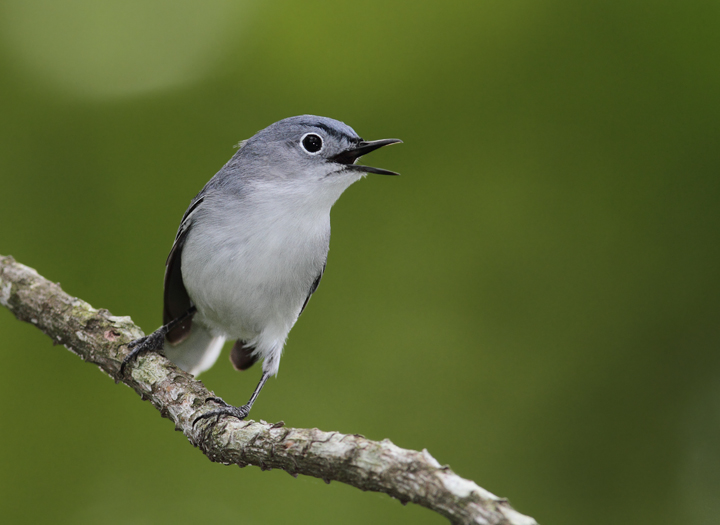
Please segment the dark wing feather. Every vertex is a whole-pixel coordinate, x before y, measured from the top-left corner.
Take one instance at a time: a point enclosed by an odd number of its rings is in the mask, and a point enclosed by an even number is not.
[[[245,341],[237,340],[231,350],[230,357],[231,362],[236,370],[242,371],[251,367],[259,358],[259,354],[254,353],[255,347],[248,345]]]
[[[164,300],[163,323],[166,324],[186,313],[191,308],[192,303],[184,284],[181,271],[182,251],[184,244],[192,224],[190,216],[203,201],[203,196],[193,201],[184,215],[172,248],[167,259],[164,283]],[[192,315],[166,335],[167,340],[172,344],[176,344],[184,340],[189,336],[192,325]]]
[[[326,263],[324,263],[323,267],[320,273],[316,278],[312,284],[308,294],[305,300],[301,309],[300,313],[301,315],[309,301],[311,296],[317,289],[324,273],[326,267]]]

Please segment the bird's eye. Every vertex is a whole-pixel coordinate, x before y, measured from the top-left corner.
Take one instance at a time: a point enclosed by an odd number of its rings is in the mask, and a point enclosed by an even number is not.
[[[322,149],[323,145],[322,139],[319,135],[312,133],[308,133],[302,137],[301,142],[302,146],[308,153],[313,154],[317,153]]]

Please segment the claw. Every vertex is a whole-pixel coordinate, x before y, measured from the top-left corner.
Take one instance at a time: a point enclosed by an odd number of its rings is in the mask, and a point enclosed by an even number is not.
[[[238,407],[228,405],[223,401],[216,398],[208,398],[208,400],[216,400],[220,401],[225,405],[221,408],[204,413],[195,418],[192,425],[195,426],[197,422],[203,419],[209,419],[216,416],[216,420],[213,424],[213,426],[217,425],[221,416],[225,415],[237,418],[242,421],[249,415],[249,409],[246,405]]]
[[[162,350],[164,343],[165,331],[163,326],[162,327],[149,335],[134,340],[127,344],[127,348],[131,351],[124,359],[120,367],[119,374],[123,376],[127,365],[136,359],[140,354],[152,351]]]
[[[221,405],[224,407],[230,407],[233,405],[230,405],[220,398],[214,397],[209,397],[205,399],[206,404],[208,402],[213,402]]]
[[[126,345],[130,353],[126,356],[121,364],[119,371],[120,376],[123,376],[127,364],[136,359],[138,355],[151,351],[158,351],[163,349],[166,334],[171,330],[196,312],[196,308],[193,304],[184,314],[164,325],[147,336],[142,337],[132,341]]]

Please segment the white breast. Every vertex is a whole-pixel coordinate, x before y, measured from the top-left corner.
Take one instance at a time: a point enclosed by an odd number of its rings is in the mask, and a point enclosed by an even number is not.
[[[317,207],[298,201],[296,193],[287,199],[276,192],[270,200],[257,193],[253,200],[208,197],[198,218],[193,222],[182,253],[182,270],[185,286],[198,311],[196,318],[217,334],[232,339],[251,340],[263,336],[267,339],[281,339],[281,345],[295,321],[314,281],[321,272],[327,256],[330,231],[329,206]]]

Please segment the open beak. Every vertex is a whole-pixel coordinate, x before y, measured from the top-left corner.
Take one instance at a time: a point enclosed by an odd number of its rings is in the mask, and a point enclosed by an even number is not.
[[[399,175],[399,173],[379,168],[354,164],[358,158],[384,146],[403,142],[398,139],[383,139],[374,141],[361,141],[350,148],[334,156],[329,158],[330,161],[344,165],[353,170],[384,175]]]

